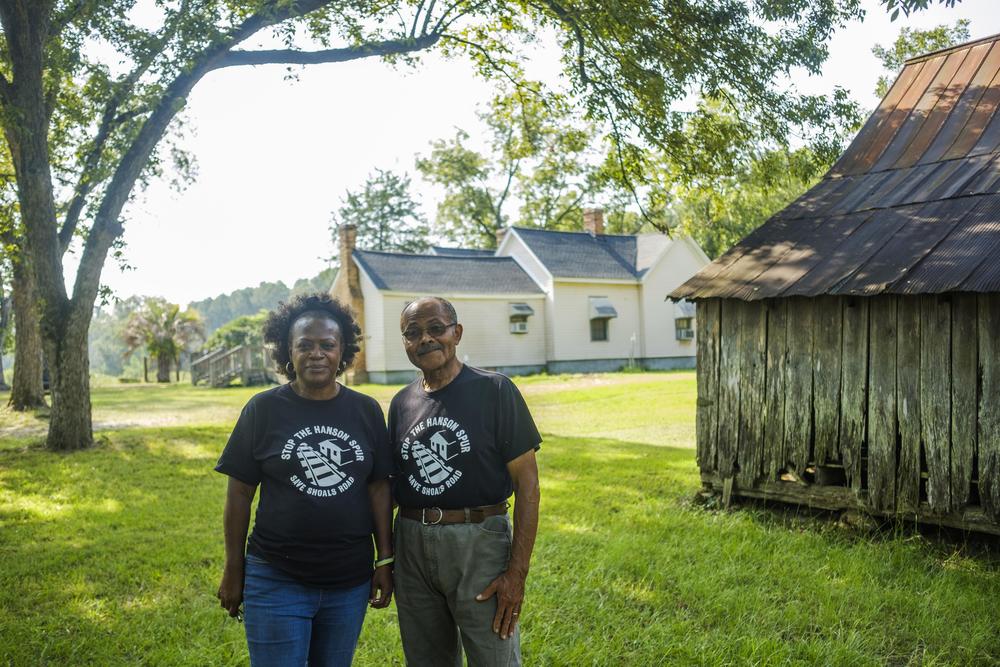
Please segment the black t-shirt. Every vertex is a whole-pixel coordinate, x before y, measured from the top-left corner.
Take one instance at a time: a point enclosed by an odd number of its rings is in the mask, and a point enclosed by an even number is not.
[[[508,377],[465,365],[453,381],[438,391],[426,392],[420,379],[403,388],[392,400],[389,412],[389,427],[396,469],[394,488],[396,499],[401,506],[415,508],[435,507],[455,509],[496,504],[510,497],[514,486],[505,464],[530,450],[538,450],[541,439],[523,398]]]
[[[297,395],[288,384],[256,394],[245,406],[215,469],[250,485],[259,485],[260,496],[252,533],[246,550],[304,583],[328,588],[347,588],[361,584],[373,574],[373,525],[367,483],[387,478],[392,470],[391,452],[382,411],[376,400],[343,386],[333,400],[310,400]]]

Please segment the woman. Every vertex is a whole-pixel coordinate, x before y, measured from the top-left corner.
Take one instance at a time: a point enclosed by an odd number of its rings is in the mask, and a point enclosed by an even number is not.
[[[300,296],[269,314],[264,333],[279,369],[291,382],[255,395],[245,406],[215,469],[229,476],[224,516],[226,563],[217,598],[232,617],[238,615],[243,604],[251,665],[350,665],[368,604],[377,609],[388,606],[392,591],[391,501],[388,479],[392,464],[383,412],[375,400],[339,384],[336,379],[351,363],[359,349],[360,331],[348,309],[326,295]],[[261,494],[252,534],[247,541],[251,503],[259,485]]]

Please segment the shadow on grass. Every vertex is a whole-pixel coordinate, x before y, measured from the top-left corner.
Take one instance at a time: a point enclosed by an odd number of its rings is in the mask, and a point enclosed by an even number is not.
[[[0,523],[4,537],[0,544],[4,566],[0,575],[0,655],[15,664],[238,664],[246,653],[240,627],[226,625],[213,597],[222,560],[221,513],[225,483],[211,468],[228,432],[219,428],[183,428],[104,434],[104,444],[83,452],[57,454],[38,449],[0,452]]]
[[[1000,579],[994,566],[968,558],[961,562],[906,536],[866,540],[783,520],[766,510],[708,511],[691,502],[700,485],[692,450],[599,439],[547,436],[539,456],[542,484],[541,519],[523,615],[525,664],[907,664],[987,664],[1000,658],[995,639],[995,601]],[[34,449],[0,453],[0,662],[19,664],[238,664],[246,661],[241,628],[225,618],[213,598],[222,562],[221,512],[226,484],[211,468],[229,432],[224,426],[111,431],[101,447],[65,456]],[[372,613],[366,625],[357,664],[399,664],[401,655],[392,615]]]

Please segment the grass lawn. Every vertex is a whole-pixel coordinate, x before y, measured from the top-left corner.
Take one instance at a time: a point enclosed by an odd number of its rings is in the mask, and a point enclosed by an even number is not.
[[[529,378],[520,383],[545,437],[540,460],[543,497],[541,523],[523,615],[523,653],[527,665],[987,665],[1000,663],[1000,561],[990,543],[932,539],[910,531],[868,534],[793,512],[780,513],[751,507],[728,512],[705,509],[692,501],[699,486],[693,455],[694,379],[691,373]],[[240,407],[254,390],[129,385],[96,388],[93,402],[100,445],[84,453],[52,454],[38,448],[43,424],[33,417],[0,412],[0,664],[29,665],[221,665],[247,663],[242,626],[224,616],[214,597],[222,562],[221,512],[225,483],[211,470]],[[369,611],[356,665],[402,664],[394,610]],[[396,388],[368,386],[360,388],[386,404]]]

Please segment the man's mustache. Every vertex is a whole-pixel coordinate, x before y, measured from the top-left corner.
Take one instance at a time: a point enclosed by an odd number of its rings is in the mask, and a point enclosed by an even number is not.
[[[432,344],[424,347],[417,348],[417,354],[421,356],[427,353],[440,350],[443,348],[439,345]]]

